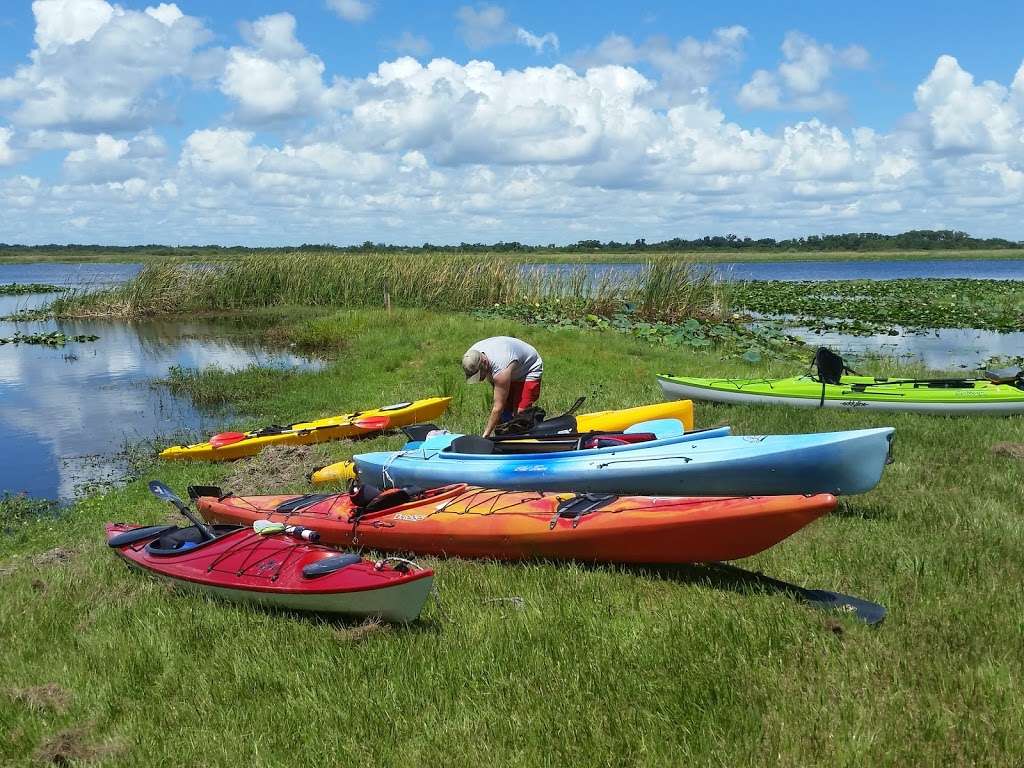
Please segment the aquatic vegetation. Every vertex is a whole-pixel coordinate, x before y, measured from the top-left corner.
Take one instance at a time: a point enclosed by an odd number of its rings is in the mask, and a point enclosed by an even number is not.
[[[56,347],[60,347],[70,342],[89,342],[98,340],[99,336],[90,334],[68,335],[60,331],[54,331],[24,334],[19,331],[9,337],[0,337],[0,345],[9,344],[29,344]]]
[[[596,276],[584,266],[558,271],[525,268],[515,261],[487,256],[380,254],[367,255],[323,252],[284,255],[257,253],[211,264],[160,263],[147,265],[137,277],[124,284],[103,291],[71,294],[59,298],[49,307],[56,315],[135,317],[192,312],[232,312],[287,305],[314,307],[402,307],[462,311],[502,305],[559,301],[567,314],[610,314],[626,307],[645,319],[674,322],[689,317],[713,318],[725,315],[728,289],[707,271],[686,260],[653,257],[637,274],[627,278]]]
[[[883,333],[898,335],[894,325],[910,330],[937,328],[973,328],[1005,332],[1016,331],[1024,327],[1024,282],[1008,280],[934,279],[841,281],[767,281],[734,283],[730,289],[730,299],[735,307],[770,317],[784,316],[818,330],[834,330],[859,335]]]
[[[745,324],[734,318],[723,320],[703,320],[691,317],[682,322],[646,321],[631,306],[608,316],[593,314],[576,315],[567,312],[557,302],[543,305],[525,305],[497,306],[473,313],[482,317],[508,317],[522,322],[550,327],[571,327],[595,330],[613,330],[661,346],[701,350],[714,348],[724,353],[725,357],[742,359],[750,363],[759,363],[764,355],[776,357],[801,357],[806,355],[806,349],[801,342],[771,323]]]
[[[44,293],[58,292],[63,289],[58,286],[38,283],[24,284],[9,283],[7,284],[0,284],[0,296],[15,295],[22,295]]]

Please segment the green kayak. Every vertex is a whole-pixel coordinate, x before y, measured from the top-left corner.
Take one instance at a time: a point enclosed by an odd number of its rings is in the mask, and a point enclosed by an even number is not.
[[[1001,372],[982,379],[942,379],[924,380],[888,379],[856,375],[842,375],[837,384],[823,384],[819,377],[808,375],[782,379],[717,379],[659,375],[658,381],[667,399],[688,399],[727,403],[762,403],[794,406],[917,412],[954,415],[988,414],[1005,416],[1024,412],[1024,372]]]

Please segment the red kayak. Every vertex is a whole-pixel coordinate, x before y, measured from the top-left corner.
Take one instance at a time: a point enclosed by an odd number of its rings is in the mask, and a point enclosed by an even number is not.
[[[106,524],[107,544],[130,564],[173,583],[232,601],[291,610],[379,618],[395,622],[411,622],[420,614],[432,586],[433,572],[393,558],[376,562],[290,537],[286,534],[258,535],[249,527],[213,526],[213,538],[209,540],[197,526],[182,528],[171,526],[138,527],[119,523]]]
[[[534,558],[629,563],[686,563],[740,559],[768,549],[837,506],[833,495],[717,498],[624,496],[505,491],[454,485],[431,490],[393,489],[381,492],[366,486],[353,493],[236,497],[209,486],[188,489],[203,517],[212,522],[250,525],[259,520],[305,526],[319,533],[324,543],[340,546],[362,546],[383,551],[514,560]]]

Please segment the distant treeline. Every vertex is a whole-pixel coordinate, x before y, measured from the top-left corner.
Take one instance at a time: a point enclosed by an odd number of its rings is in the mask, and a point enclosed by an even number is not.
[[[628,242],[584,240],[571,244],[528,245],[514,241],[489,244],[463,242],[456,245],[436,245],[428,242],[418,246],[396,245],[367,241],[358,245],[309,244],[267,248],[211,245],[181,246],[149,245],[127,246],[73,245],[47,245],[29,246],[0,244],[0,258],[5,253],[40,252],[89,255],[112,254],[186,257],[215,253],[231,254],[256,251],[297,252],[311,251],[374,252],[554,253],[719,251],[808,252],[837,251],[904,251],[1016,249],[1024,247],[1024,241],[1012,241],[1000,238],[975,238],[964,232],[948,230],[912,230],[901,234],[855,233],[820,235],[786,239],[740,237],[732,234],[689,239],[678,238],[650,243],[643,239]]]

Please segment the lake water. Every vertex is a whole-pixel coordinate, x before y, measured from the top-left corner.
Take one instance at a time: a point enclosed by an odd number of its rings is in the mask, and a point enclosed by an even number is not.
[[[880,280],[919,278],[954,278],[1024,280],[1024,259],[989,260],[945,259],[930,259],[910,261],[819,261],[755,262],[716,262],[709,266],[720,278],[732,280],[780,280],[784,281],[873,279]],[[596,279],[637,274],[644,266],[636,263],[592,263],[587,268]],[[549,263],[530,265],[524,268],[539,268],[546,271],[570,271],[580,266],[575,264]]]
[[[178,398],[151,382],[166,375],[171,366],[198,368],[214,365],[233,370],[254,364],[308,367],[315,362],[229,338],[225,323],[202,322],[0,321],[0,337],[56,329],[68,334],[96,334],[99,341],[68,344],[62,348],[8,344],[0,346],[0,494],[25,492],[38,497],[70,499],[84,483],[115,481],[126,470],[126,459],[120,454],[127,443],[186,433],[195,435],[217,430],[224,420],[199,413],[187,399]],[[0,284],[13,282],[92,287],[128,278],[138,269],[136,265],[38,265],[0,265]],[[0,297],[0,315],[40,304],[40,296]]]
[[[100,340],[54,348],[31,345],[0,344],[0,492],[26,492],[39,497],[70,499],[83,484],[116,480],[126,469],[121,449],[128,443],[190,433],[205,434],[222,427],[222,419],[199,413],[187,399],[177,398],[151,381],[166,376],[170,366],[200,368],[214,364],[231,370],[254,364],[288,367],[316,366],[316,362],[237,340],[225,324],[212,322],[0,321],[0,336],[56,330],[69,334],[96,334]],[[959,277],[1024,280],[1024,260],[932,260],[896,262],[824,262],[718,263],[713,269],[724,278],[755,280],[875,279]],[[805,328],[786,329],[813,344],[827,344],[848,353],[878,353],[920,360],[932,368],[975,367],[992,356],[1013,357],[1024,353],[1024,332],[1007,334],[957,329],[928,333],[858,337],[835,333],[816,334]],[[141,268],[139,264],[0,264],[0,283],[47,283],[74,289],[98,289],[130,278]],[[0,296],[0,316],[36,307],[54,297],[50,295]],[[590,264],[595,276],[628,274],[642,268],[636,264]],[[571,269],[573,265],[546,265],[549,270]]]

